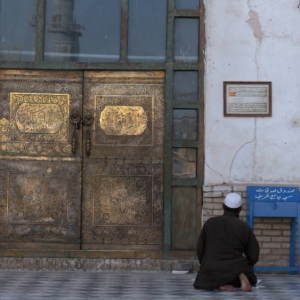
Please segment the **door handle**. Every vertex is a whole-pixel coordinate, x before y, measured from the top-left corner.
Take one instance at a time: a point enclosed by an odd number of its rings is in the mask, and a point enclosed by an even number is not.
[[[89,157],[91,153],[91,130],[88,128],[86,131],[86,144],[85,142],[86,148],[86,156]],[[82,122],[83,125],[86,126],[91,126],[93,124],[94,120],[94,118],[90,112],[88,111]]]
[[[82,122],[81,116],[77,111],[76,109],[73,109],[71,114],[70,117],[70,121],[74,124],[76,129],[80,129],[80,125]]]
[[[77,143],[78,145],[77,138],[77,133],[76,129],[80,129],[80,123],[84,126],[90,126],[92,125],[94,121],[94,117],[92,115],[89,111],[87,112],[85,117],[82,120],[81,116],[76,109],[73,109],[71,114],[70,117],[70,122],[74,124],[76,126],[75,127],[72,134],[72,144],[71,142],[72,148],[72,153],[76,155],[77,149]],[[89,157],[91,153],[91,130],[87,128],[86,133],[86,144],[85,142],[86,148],[86,156]]]
[[[83,120],[82,119],[82,124],[86,126],[88,126],[92,125],[94,121],[94,117],[92,116],[90,112],[87,112],[87,113]]]
[[[82,122],[81,116],[76,109],[73,109],[71,114],[70,117],[70,122],[74,124],[75,126],[72,133],[72,142],[71,140],[72,152],[74,154],[76,154],[77,150],[77,143],[78,145],[77,138],[77,133],[76,129],[80,129],[80,125]]]

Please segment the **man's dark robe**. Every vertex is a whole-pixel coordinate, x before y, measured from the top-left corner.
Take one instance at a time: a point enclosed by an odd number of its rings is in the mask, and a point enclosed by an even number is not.
[[[222,216],[214,217],[207,220],[203,227],[197,246],[197,253],[200,264],[200,269],[194,283],[194,288],[201,289],[212,290],[228,284],[232,285],[236,287],[240,287],[239,275],[243,273],[247,276],[251,285],[256,285],[257,279],[253,271],[253,267],[259,258],[259,245],[255,236],[249,225],[243,221],[233,212],[225,211]]]

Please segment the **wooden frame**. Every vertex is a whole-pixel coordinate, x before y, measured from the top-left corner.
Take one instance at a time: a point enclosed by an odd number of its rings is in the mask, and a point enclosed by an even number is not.
[[[223,82],[224,111],[224,117],[272,117],[272,82]]]

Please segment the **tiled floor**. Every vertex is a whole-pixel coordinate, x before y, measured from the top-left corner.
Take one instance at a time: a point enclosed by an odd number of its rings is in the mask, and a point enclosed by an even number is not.
[[[245,299],[300,300],[300,277],[297,275],[257,275],[263,281],[256,287],[252,293],[246,293],[239,291],[233,293],[216,291],[200,291],[193,288],[193,280],[196,274],[177,275],[169,273],[141,272],[92,272],[76,271],[72,272],[52,271],[6,271],[0,270],[0,300],[12,300],[70,299],[74,300],[81,299],[139,299],[143,300],[154,299],[160,300],[169,299],[189,299],[206,300]]]

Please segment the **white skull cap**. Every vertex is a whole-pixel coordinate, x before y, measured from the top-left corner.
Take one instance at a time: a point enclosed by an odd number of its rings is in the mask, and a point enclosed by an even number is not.
[[[239,194],[235,193],[230,193],[226,195],[224,202],[225,205],[230,208],[234,208],[233,209],[241,207],[242,203],[241,196]]]

